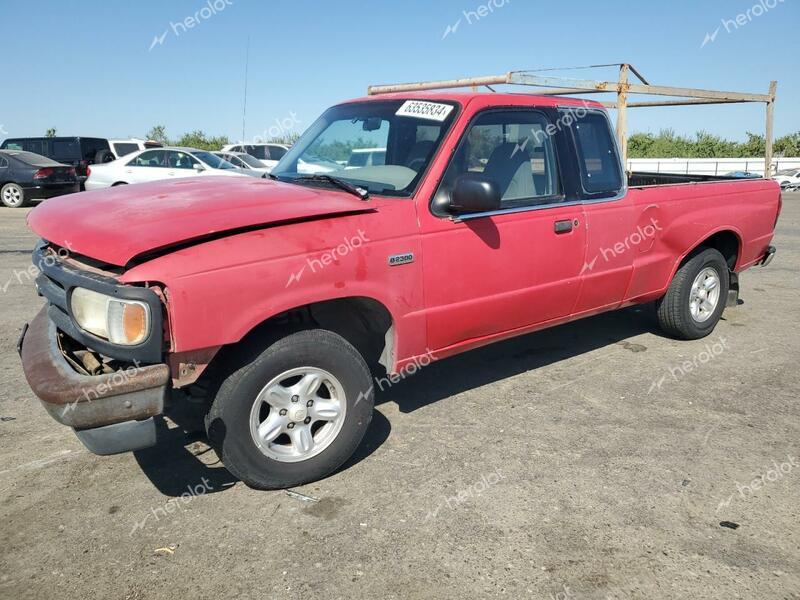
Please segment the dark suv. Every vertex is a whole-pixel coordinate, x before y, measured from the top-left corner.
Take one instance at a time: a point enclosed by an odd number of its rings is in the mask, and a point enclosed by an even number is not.
[[[75,167],[81,185],[87,177],[87,167],[98,162],[106,162],[109,153],[113,157],[107,140],[101,138],[79,137],[31,137],[27,138],[13,138],[7,139],[0,145],[0,149],[25,151],[45,156],[57,162]]]

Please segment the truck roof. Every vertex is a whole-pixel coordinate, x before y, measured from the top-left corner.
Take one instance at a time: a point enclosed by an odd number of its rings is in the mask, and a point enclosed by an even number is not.
[[[491,99],[493,104],[501,105],[508,104],[528,104],[538,106],[574,106],[590,108],[605,109],[602,104],[595,101],[571,97],[559,96],[540,95],[525,93],[486,92],[429,91],[421,91],[417,92],[403,92],[369,95],[339,103],[344,104],[355,102],[390,100],[420,100],[457,102],[465,106],[477,98],[485,101]],[[529,102],[520,102],[525,99]]]

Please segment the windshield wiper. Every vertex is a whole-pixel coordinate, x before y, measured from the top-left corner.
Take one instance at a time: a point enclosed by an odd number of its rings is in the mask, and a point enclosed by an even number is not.
[[[292,181],[324,181],[332,184],[339,188],[352,194],[358,197],[362,200],[366,200],[369,198],[369,194],[368,190],[354,185],[344,180],[328,174],[313,174],[311,175],[305,175],[293,178]]]

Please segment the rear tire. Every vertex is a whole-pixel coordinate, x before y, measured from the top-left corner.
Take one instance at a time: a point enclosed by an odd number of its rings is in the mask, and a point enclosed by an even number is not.
[[[679,339],[689,340],[700,339],[712,333],[721,317],[726,305],[730,281],[730,277],[728,265],[721,253],[715,249],[703,249],[688,260],[679,268],[665,296],[656,303],[658,320],[661,327],[667,334]]]
[[[5,207],[12,208],[20,208],[25,207],[29,204],[26,198],[24,189],[16,183],[6,183],[0,190],[0,200]]]
[[[334,472],[352,455],[363,438],[372,417],[374,392],[371,375],[363,358],[354,347],[343,338],[327,330],[315,329],[293,333],[271,344],[261,353],[223,379],[206,419],[209,440],[230,472],[251,487],[258,489],[282,489],[318,480]]]

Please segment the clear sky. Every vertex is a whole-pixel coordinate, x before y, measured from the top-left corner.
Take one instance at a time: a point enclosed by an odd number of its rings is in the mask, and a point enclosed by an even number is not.
[[[0,27],[4,33],[2,93],[0,97],[0,137],[40,135],[54,126],[60,135],[143,136],[153,124],[163,123],[172,137],[194,129],[241,139],[246,43],[251,38],[246,139],[278,130],[278,121],[302,131],[330,104],[363,94],[369,84],[489,75],[515,70],[631,62],[654,84],[766,93],[771,78],[779,81],[776,109],[776,136],[800,130],[800,0],[673,0],[665,2],[497,0],[385,1],[295,1],[217,0],[215,11],[201,9],[216,0],[137,1],[99,0],[0,0]],[[636,110],[630,116],[631,130],[656,132],[665,126],[686,134],[702,129],[734,139],[744,139],[746,131],[764,132],[763,104]],[[615,78],[614,68],[599,72],[567,71],[560,75]],[[195,26],[186,29],[184,19],[197,17]]]

